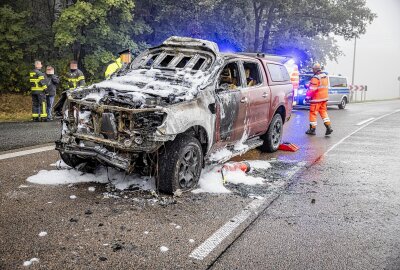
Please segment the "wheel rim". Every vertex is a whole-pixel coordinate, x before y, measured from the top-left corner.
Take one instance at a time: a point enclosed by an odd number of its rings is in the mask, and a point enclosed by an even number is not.
[[[342,101],[341,106],[344,107],[345,107],[346,104],[345,99],[342,99]]]
[[[199,164],[199,153],[192,147],[190,147],[185,153],[181,159],[179,164],[178,181],[180,188],[185,189],[189,189],[195,186],[198,172]]]
[[[272,142],[274,147],[277,147],[279,144],[281,139],[282,127],[282,123],[280,121],[276,121],[274,124],[273,128],[272,137]]]

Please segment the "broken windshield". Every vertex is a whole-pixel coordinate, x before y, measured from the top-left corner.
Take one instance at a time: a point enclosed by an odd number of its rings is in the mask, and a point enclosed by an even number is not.
[[[214,57],[209,53],[204,51],[185,49],[176,49],[165,48],[161,49],[155,49],[148,52],[139,56],[132,64],[131,69],[142,68],[150,69],[151,68],[177,70],[181,69],[197,71],[198,70],[205,71],[209,69],[213,61]]]

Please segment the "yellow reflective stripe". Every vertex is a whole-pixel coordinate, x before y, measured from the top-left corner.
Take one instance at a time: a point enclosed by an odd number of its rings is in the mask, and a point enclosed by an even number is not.
[[[43,117],[47,117],[46,104],[46,102],[42,102],[42,111],[40,115],[41,117],[45,116]]]
[[[39,79],[30,79],[30,82],[35,82],[36,83],[40,81]]]
[[[39,81],[40,80],[43,80],[44,78],[44,76],[38,76]]]
[[[32,117],[39,117],[39,114],[35,113],[32,113]]]
[[[77,79],[77,81],[84,80],[86,78],[83,76],[79,76]]]
[[[46,87],[31,87],[31,91],[42,91],[46,89],[47,89],[47,85]]]

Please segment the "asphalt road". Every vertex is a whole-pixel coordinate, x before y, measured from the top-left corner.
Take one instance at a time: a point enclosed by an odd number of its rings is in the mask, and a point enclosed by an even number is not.
[[[393,113],[400,108],[400,101],[396,101],[350,104],[345,111],[331,107],[329,111],[335,132],[328,138],[324,137],[324,127],[320,122],[315,137],[308,137],[304,133],[308,126],[307,109],[295,109],[291,120],[285,126],[284,140],[297,144],[301,149],[296,153],[280,152],[267,155],[254,150],[237,159],[275,159],[272,170],[265,177],[275,177],[275,184],[253,190],[265,199],[252,199],[242,190],[228,194],[185,194],[174,199],[167,197],[156,198],[147,192],[134,191],[114,192],[105,184],[81,184],[52,186],[31,184],[25,179],[41,170],[55,170],[50,164],[59,159],[55,150],[0,160],[0,269],[25,269],[23,262],[36,257],[40,260],[29,267],[35,269],[205,269],[209,267],[219,269],[400,269],[399,240],[399,162],[400,112]],[[10,133],[2,143],[3,150],[33,144],[26,134],[31,134],[27,127],[20,129],[14,124],[0,129],[0,137]],[[58,136],[51,125],[41,127],[42,137],[50,138]],[[370,124],[356,125],[372,117]],[[95,192],[88,192],[89,185],[97,188]],[[37,236],[42,231],[47,231],[47,236]],[[165,253],[159,249],[163,246],[169,248]],[[12,140],[20,142],[10,147]],[[76,195],[77,199],[70,199],[70,195]],[[389,113],[394,114],[377,119]],[[192,254],[204,254],[197,257]]]
[[[4,151],[43,144],[53,142],[59,137],[59,132],[61,125],[59,121],[55,120],[50,122],[20,122],[0,123],[0,151]]]

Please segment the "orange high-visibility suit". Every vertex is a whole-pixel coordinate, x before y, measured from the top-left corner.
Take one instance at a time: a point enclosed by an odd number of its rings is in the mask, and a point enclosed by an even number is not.
[[[310,103],[310,111],[309,115],[310,125],[311,128],[315,128],[317,125],[317,116],[318,112],[323,120],[324,124],[330,126],[330,120],[327,112],[328,90],[328,79],[326,74],[322,72],[317,72],[312,78],[310,82],[309,88],[306,95]]]

